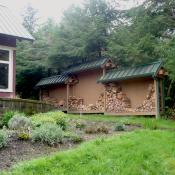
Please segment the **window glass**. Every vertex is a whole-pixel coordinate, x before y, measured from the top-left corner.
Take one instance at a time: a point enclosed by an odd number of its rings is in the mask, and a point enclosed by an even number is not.
[[[9,51],[5,50],[1,50],[0,48],[0,61],[9,61]]]
[[[8,89],[8,80],[9,68],[9,64],[0,63],[0,89]]]

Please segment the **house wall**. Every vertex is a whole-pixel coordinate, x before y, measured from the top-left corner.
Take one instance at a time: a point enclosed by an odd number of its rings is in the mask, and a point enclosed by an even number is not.
[[[54,87],[53,87],[49,89],[49,96],[50,98],[54,98],[58,100],[58,101],[63,100],[66,102],[67,96],[66,85],[62,85]]]
[[[134,108],[138,107],[139,105],[143,103],[143,102],[146,98],[148,92],[148,88],[149,84],[154,84],[154,80],[150,78],[143,78],[139,79],[136,79],[126,80],[118,83],[121,85],[122,89],[122,90],[127,96],[131,101],[131,107]]]
[[[11,77],[13,85],[12,84],[13,88],[12,86],[12,91],[8,92],[4,92],[0,91],[0,98],[13,98],[15,97],[16,81],[16,50],[15,52],[16,44],[16,40],[17,39],[6,36],[0,34],[0,44],[1,46],[5,46],[6,48],[6,46],[13,50],[13,76]]]
[[[51,103],[54,104],[54,105],[59,107],[60,103],[58,102],[63,101],[64,101],[64,107],[62,108],[66,108],[67,102],[67,90],[66,85],[59,85],[55,86],[50,86],[46,88],[40,90],[40,100],[46,101]]]
[[[102,76],[102,69],[98,70],[96,70],[85,72],[80,73],[77,75],[79,82],[79,83],[73,86],[71,92],[72,90],[72,95],[76,97],[79,97],[84,99],[84,104],[86,105],[91,104],[95,104],[98,99],[100,95],[100,94],[104,92],[104,86],[102,84],[98,83],[97,84],[97,80]]]

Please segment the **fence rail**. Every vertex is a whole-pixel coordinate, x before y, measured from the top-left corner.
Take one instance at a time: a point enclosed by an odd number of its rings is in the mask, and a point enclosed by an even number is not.
[[[0,98],[0,113],[2,113],[9,110],[24,112],[25,113],[30,114],[42,112],[47,112],[52,110],[56,110],[57,108],[53,105],[45,102],[33,100],[21,99],[12,99]]]

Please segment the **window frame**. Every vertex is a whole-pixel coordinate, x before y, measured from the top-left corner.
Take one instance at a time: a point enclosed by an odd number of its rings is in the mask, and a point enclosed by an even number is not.
[[[13,86],[14,82],[13,73],[14,68],[13,63],[14,59],[13,61],[13,54],[14,48],[5,46],[1,46],[0,44],[0,50],[4,50],[9,52],[9,59],[8,61],[4,61],[0,60],[0,63],[4,64],[8,64],[9,67],[8,72],[8,88],[6,89],[1,89],[0,87],[0,92],[13,92]]]

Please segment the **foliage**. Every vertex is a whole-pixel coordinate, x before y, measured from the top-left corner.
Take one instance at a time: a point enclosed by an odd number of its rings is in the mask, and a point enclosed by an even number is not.
[[[6,132],[2,130],[0,130],[0,148],[1,148],[7,145],[7,141],[8,137]]]
[[[9,120],[18,112],[12,111],[5,111],[7,112],[3,113],[2,117],[0,118],[2,118],[0,122],[1,127],[6,126],[7,128]]]
[[[87,127],[85,130],[85,133],[90,134],[96,134],[97,132],[97,128],[94,126],[89,126],[91,127]]]
[[[79,143],[83,141],[83,137],[80,136],[80,135],[72,133],[73,132],[65,132],[64,134],[64,138],[66,138],[74,143]]]
[[[93,141],[86,143],[82,144],[76,149],[66,151],[57,153],[48,157],[48,156],[30,161],[25,162],[14,167],[11,172],[7,172],[7,174],[20,175],[40,174],[44,175],[49,174],[56,175],[61,174],[68,175],[72,174],[73,175],[91,174],[114,175],[118,174],[123,175],[130,175],[151,174],[158,175],[162,174],[166,174],[173,175],[175,171],[174,160],[175,144],[174,140],[175,136],[175,132],[156,130],[158,131],[147,130],[142,131],[137,131],[129,133],[120,136],[114,136],[110,138],[106,139],[98,139],[98,141]]]
[[[175,119],[175,110],[171,108],[168,108],[161,117],[165,119]]]
[[[56,118],[56,123],[60,128],[61,126],[62,130],[66,130],[67,126],[67,122],[65,117],[60,117]]]
[[[22,131],[18,133],[18,139],[21,140],[29,140],[30,139],[30,135],[29,132]]]
[[[64,134],[61,128],[57,125],[55,124],[46,123],[44,124],[32,131],[32,140],[35,141],[40,141],[44,143],[46,143],[51,146],[62,142],[64,135]]]
[[[77,135],[73,135],[72,134],[71,139],[73,142],[74,143],[79,143],[83,141],[83,138],[81,136]]]
[[[143,125],[144,128],[146,129],[150,129],[154,130],[158,129],[158,127],[157,123],[154,119],[150,119],[150,120],[145,119],[145,121]]]
[[[115,126],[114,130],[117,131],[124,131],[125,129],[125,125],[121,123],[117,123]]]
[[[77,120],[76,125],[75,127],[81,130],[85,128],[86,126],[87,125],[83,122],[78,121]]]
[[[88,127],[85,129],[85,133],[90,134],[103,133],[108,134],[109,132],[109,128],[107,126],[103,125],[99,126],[92,126]]]
[[[108,134],[109,132],[109,128],[107,126],[103,125],[102,125],[98,127],[97,128],[97,132],[99,133],[103,133]]]
[[[9,129],[16,130],[20,130],[27,129],[32,127],[32,124],[31,119],[26,117],[21,114],[17,114],[15,115],[9,120],[8,125]]]
[[[67,123],[66,118],[66,114],[60,111],[55,111],[53,112],[41,113],[33,115],[31,118],[32,122],[34,125],[35,126],[40,126],[45,123],[51,123],[60,125],[60,127],[64,127],[62,128],[66,129]]]

